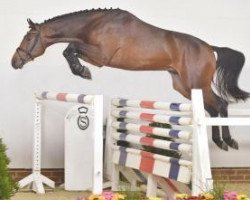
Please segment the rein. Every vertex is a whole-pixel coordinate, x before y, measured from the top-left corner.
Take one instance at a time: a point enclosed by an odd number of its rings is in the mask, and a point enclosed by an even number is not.
[[[33,55],[31,53],[35,47],[40,37],[41,40],[40,33],[39,31],[35,37],[35,40],[33,44],[29,50],[26,50],[20,47],[17,48],[16,51],[18,55],[22,62],[22,64],[25,64],[26,61],[30,59],[30,60],[34,60],[35,56],[34,58]],[[25,58],[23,58],[21,54],[19,53],[21,52],[25,54]],[[41,45],[44,50],[43,44],[42,46],[42,42],[41,44]]]

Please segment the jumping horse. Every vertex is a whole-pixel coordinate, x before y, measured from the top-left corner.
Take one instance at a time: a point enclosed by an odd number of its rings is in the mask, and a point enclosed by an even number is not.
[[[21,69],[25,64],[44,53],[47,47],[56,43],[68,43],[67,48],[63,52],[73,74],[78,75],[85,79],[91,79],[91,74],[88,67],[84,66],[79,62],[79,58],[95,66],[100,67],[105,66],[129,70],[151,70],[168,71],[171,75],[173,82],[173,88],[187,98],[191,99],[191,89],[196,88],[202,89],[204,96],[204,102],[207,112],[213,117],[221,116],[228,117],[228,104],[231,102],[236,102],[240,100],[246,100],[250,94],[242,90],[238,86],[238,79],[245,61],[244,53],[225,47],[220,47],[212,46],[194,36],[182,33],[161,29],[144,22],[129,12],[119,9],[93,9],[76,12],[55,17],[39,24],[35,23],[28,19],[30,29],[24,37],[20,45],[16,50],[11,62],[14,69]],[[212,138],[216,145],[227,151],[229,146],[238,150],[238,143],[231,137],[228,126],[222,126],[222,137],[221,139],[219,127],[215,126],[212,129]],[[218,92],[216,93],[211,89],[214,84]],[[217,55],[217,60],[216,57],[214,51]]]

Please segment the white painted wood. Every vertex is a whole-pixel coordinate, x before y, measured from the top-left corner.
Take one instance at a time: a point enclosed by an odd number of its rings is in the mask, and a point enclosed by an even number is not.
[[[147,188],[146,195],[148,197],[156,197],[157,195],[157,182],[153,174],[148,174],[147,184]]]
[[[92,164],[93,170],[93,187],[92,192],[95,194],[101,194],[103,189],[103,96],[101,95],[96,95],[93,101],[94,110],[94,117],[93,121],[94,125],[94,132],[91,134],[92,138],[92,143],[93,153],[94,159]]]
[[[22,188],[28,185],[32,185],[32,190],[37,193],[42,194],[46,193],[45,192],[45,188],[44,190],[43,184],[45,184],[52,188],[55,188],[55,184],[54,182],[43,175],[41,173],[41,128],[42,105],[40,101],[36,99],[35,103],[34,112],[34,124],[33,153],[33,163],[32,174],[26,177],[19,181],[19,185],[21,189]]]
[[[92,188],[93,183],[92,176],[93,178],[94,165],[93,167],[94,158],[93,137],[95,129],[94,124],[94,114],[93,107],[90,105],[81,104],[83,105],[77,105],[70,109],[67,113],[65,117],[65,124],[64,122],[65,129],[64,142],[65,140],[64,149],[64,163],[65,173],[64,171],[65,177],[65,190],[70,191],[83,191]],[[83,117],[88,117],[89,121],[89,125],[87,129],[81,130],[78,126],[77,121],[80,116],[78,110],[83,106],[89,110]]]
[[[119,166],[115,164],[112,164],[112,191],[118,191],[119,189],[119,179],[120,181],[119,172]]]
[[[210,158],[208,142],[207,129],[206,125],[203,123],[199,123],[205,121],[205,113],[202,93],[201,90],[192,90],[192,98],[193,120],[193,153],[192,157],[193,165],[192,193],[193,195],[197,195],[205,191],[210,191],[213,187],[211,183],[212,178],[210,162]],[[209,183],[211,185],[208,185],[208,181]]]
[[[97,96],[87,95],[88,99],[84,102],[90,103],[89,105],[83,104],[77,106],[71,109],[65,119],[65,129],[68,134],[65,138],[65,178],[65,188],[72,190],[80,190],[92,188],[92,192],[99,195],[102,191],[103,185],[103,96],[99,95]],[[41,146],[42,142],[41,138],[42,132],[42,124],[41,120],[42,114],[42,107],[41,100],[46,100],[37,95],[36,95],[35,109],[34,130],[33,153],[33,170],[32,174],[19,181],[20,188],[24,187],[28,185],[32,185],[32,190],[43,195],[45,191],[43,184],[45,184],[53,188],[55,187],[55,182],[41,174]],[[89,128],[88,132],[85,132],[77,126],[79,117],[81,117],[79,109],[84,105],[89,111],[90,109],[89,121],[91,121],[92,128]],[[70,102],[77,102],[77,94],[69,94],[67,100]],[[48,100],[56,100],[56,93],[50,93]],[[68,177],[71,171],[74,175],[70,182],[74,185],[69,186]],[[82,187],[82,183],[86,184],[87,186]],[[69,158],[69,152],[73,153]],[[86,134],[89,139],[85,139]],[[69,148],[70,143],[71,147]]]
[[[213,189],[213,183],[211,171],[210,156],[208,142],[207,127],[216,125],[223,126],[250,126],[250,118],[243,117],[225,118],[217,117],[219,118],[212,118],[206,117],[205,112],[203,100],[202,91],[200,90],[192,90],[192,125],[193,130],[192,147],[192,170],[193,174],[192,179],[192,194],[197,195],[205,191],[209,191]],[[150,174],[149,179],[147,192],[151,195],[156,192],[154,185],[153,178]],[[244,111],[237,110],[233,111],[233,109],[228,112],[234,113],[235,115],[246,116]],[[129,142],[135,143],[137,137],[141,136],[132,136],[127,135],[126,138]],[[125,114],[134,119],[139,119],[138,114],[130,115],[131,111],[130,110]],[[116,117],[120,117],[117,115],[121,108],[119,108],[117,113],[111,112]],[[132,131],[138,132],[138,127],[133,127],[134,129]],[[111,128],[108,130],[111,132]],[[246,112],[250,112],[246,110]]]

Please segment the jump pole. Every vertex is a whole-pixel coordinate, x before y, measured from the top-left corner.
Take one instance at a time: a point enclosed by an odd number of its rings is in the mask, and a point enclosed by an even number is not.
[[[211,171],[211,167],[209,153],[209,149],[207,132],[207,128],[205,123],[204,122],[206,119],[204,107],[202,91],[198,89],[193,89],[192,92],[192,99],[193,121],[193,154],[198,156],[197,157],[193,156],[192,163],[193,161],[193,173],[192,180],[193,184],[192,195],[197,195],[203,192],[204,191],[211,191],[213,188],[213,181]]]
[[[148,154],[141,153],[141,150],[130,149],[134,147],[126,147],[116,146],[115,142],[113,142],[113,178],[112,187],[114,191],[118,189],[119,173],[125,171],[119,170],[119,165],[143,171],[149,174],[148,179],[147,192],[147,196],[150,197],[156,196],[157,187],[156,183],[160,184],[164,182],[157,182],[161,177],[170,178],[165,175],[170,174],[174,180],[187,184],[192,180],[192,195],[197,195],[205,191],[211,191],[213,187],[213,183],[210,166],[210,162],[208,140],[206,126],[207,127],[202,94],[201,90],[192,90],[192,104],[172,103],[152,101],[119,99],[113,99],[112,102],[113,107],[110,119],[115,120],[111,124],[114,130],[110,129],[110,137],[116,141],[120,140],[125,141],[131,144],[140,145],[147,145],[162,149],[169,149],[173,148],[188,155],[192,152],[192,161],[179,159],[178,164],[182,168],[175,168],[179,172],[173,171],[166,173],[166,169],[171,169],[171,167],[162,166],[163,164],[170,163],[172,158],[166,157],[163,159],[161,155],[153,154]],[[138,120],[153,122],[166,123],[171,124],[189,126],[188,130],[184,130],[177,128],[177,130],[171,129],[164,129],[153,127],[153,128],[146,124],[142,123],[138,123]],[[166,141],[161,142],[157,139],[147,138],[147,136],[133,134],[133,132],[138,133],[159,135],[167,137],[180,138],[185,140],[184,144],[178,143],[171,144]],[[139,156],[149,157],[154,160],[153,164],[158,163],[154,161],[161,160],[160,165],[149,168],[143,168],[140,162],[144,159]],[[170,111],[167,113],[156,113],[138,110],[138,108],[148,109],[165,110]],[[132,133],[125,134],[122,132],[117,131],[117,129],[125,130]],[[176,116],[172,115],[172,111],[176,111],[180,112]],[[156,170],[161,169],[160,166],[164,168],[163,172]],[[120,117],[122,122],[117,121]],[[191,129],[193,134],[190,138],[191,131]],[[189,114],[188,118],[186,112],[190,113]],[[173,169],[176,164],[175,162],[172,169]],[[137,109],[132,110],[133,107]],[[178,170],[183,169],[183,171]]]
[[[31,189],[37,193],[44,194],[45,190],[43,184],[45,184],[52,188],[55,188],[55,182],[53,181],[41,174],[41,142],[42,144],[41,137],[41,123],[42,105],[40,101],[36,97],[35,104],[35,108],[34,113],[35,111],[34,127],[33,148],[33,159],[32,174],[19,181],[19,185],[21,189],[22,188],[28,185],[31,185],[32,187]]]
[[[75,94],[61,93],[44,92],[40,93],[35,93],[35,108],[34,115],[35,113],[34,126],[33,149],[33,159],[32,174],[19,181],[20,189],[28,185],[32,185],[31,189],[37,193],[44,194],[45,190],[43,184],[47,185],[51,188],[55,188],[55,182],[41,174],[41,138],[42,130],[41,132],[42,114],[42,100],[50,100],[68,102],[78,103],[85,104],[91,104],[94,108],[94,132],[92,135],[94,160],[93,158],[93,183],[92,192],[95,194],[100,194],[103,189],[103,135],[103,95],[91,95]]]

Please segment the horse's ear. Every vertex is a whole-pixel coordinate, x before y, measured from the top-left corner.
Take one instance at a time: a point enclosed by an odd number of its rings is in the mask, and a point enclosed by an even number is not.
[[[29,29],[30,28],[34,30],[37,30],[38,28],[38,24],[34,23],[29,17],[27,20],[27,21],[29,25]]]

